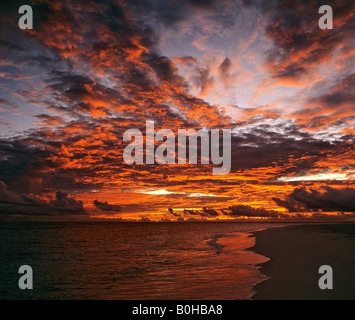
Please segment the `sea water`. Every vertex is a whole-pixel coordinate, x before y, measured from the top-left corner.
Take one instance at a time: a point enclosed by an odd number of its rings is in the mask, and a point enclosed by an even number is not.
[[[251,287],[267,278],[258,269],[257,265],[269,259],[246,249],[253,246],[255,238],[250,234],[254,231],[281,225],[269,223],[142,223],[107,223],[103,222],[43,223],[36,222],[4,223],[0,224],[0,299],[229,299],[250,299],[254,293]],[[33,290],[21,290],[17,284],[21,276],[18,272],[21,265],[30,265],[33,271]]]

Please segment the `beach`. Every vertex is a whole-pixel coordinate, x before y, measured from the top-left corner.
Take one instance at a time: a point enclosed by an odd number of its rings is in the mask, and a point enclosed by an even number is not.
[[[258,284],[253,288],[256,292],[252,299],[257,300],[344,300],[355,299],[355,223],[343,224],[298,225],[267,229],[255,232],[256,239],[255,244],[250,250],[269,258],[270,260],[261,264],[259,271],[270,278]],[[318,283],[323,274],[317,273],[321,265],[329,265],[333,271],[333,289],[320,289]]]

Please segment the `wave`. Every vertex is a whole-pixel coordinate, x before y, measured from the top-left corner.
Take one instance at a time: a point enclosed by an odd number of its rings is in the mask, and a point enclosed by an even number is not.
[[[222,253],[222,250],[225,246],[219,243],[218,242],[219,238],[224,237],[227,235],[225,234],[219,234],[214,236],[209,240],[206,242],[207,244],[212,246],[216,249],[216,253],[218,254]]]

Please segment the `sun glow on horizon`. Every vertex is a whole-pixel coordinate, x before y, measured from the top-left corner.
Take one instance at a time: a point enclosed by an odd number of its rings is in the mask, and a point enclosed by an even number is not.
[[[352,171],[351,173],[325,173],[313,174],[301,176],[281,177],[276,180],[286,182],[309,181],[317,181],[328,180],[345,181],[350,180],[355,180],[355,175]]]

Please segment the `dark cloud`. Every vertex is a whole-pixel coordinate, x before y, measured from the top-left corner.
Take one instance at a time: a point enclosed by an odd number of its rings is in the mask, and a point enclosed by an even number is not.
[[[266,35],[273,40],[275,47],[269,51],[269,55],[267,64],[275,79],[299,80],[310,71],[311,68],[316,68],[323,62],[328,59],[337,48],[352,41],[354,30],[353,18],[355,3],[349,0],[339,1],[329,1],[325,4],[331,5],[334,15],[334,28],[328,32],[319,28],[318,23],[319,16],[318,11],[319,7],[324,4],[317,1],[305,1],[279,0],[277,1],[262,1],[254,4],[258,6],[261,2],[261,8],[266,19],[269,19],[269,23],[266,29]]]
[[[174,212],[175,211],[171,208],[168,208],[169,213],[175,216],[180,217],[180,215]]]
[[[103,211],[111,211],[120,212],[122,210],[121,206],[110,204],[106,201],[105,202],[101,202],[97,200],[94,200],[93,203],[95,207]]]
[[[228,57],[226,58],[225,58],[219,66],[219,75],[222,81],[227,88],[232,82],[236,80],[236,78],[235,77],[231,75],[232,61]]]
[[[189,56],[184,56],[182,57],[176,58],[176,61],[189,69],[192,75],[191,75],[189,80],[193,85],[195,87],[199,90],[200,95],[203,95],[207,93],[207,91],[213,87],[215,83],[215,77],[211,73],[210,67],[201,66],[199,62],[196,58]],[[227,74],[222,72],[220,74],[223,82],[223,77]]]
[[[275,211],[269,210],[267,210],[263,208],[255,208],[251,206],[247,205],[235,205],[227,208],[228,209],[223,210],[223,213],[232,217],[242,216],[251,217],[277,217],[281,216],[281,214]]]
[[[17,179],[26,174],[30,170],[44,169],[48,164],[51,168],[54,163],[49,160],[51,152],[49,150],[34,146],[29,141],[25,141],[21,139],[2,139],[0,142],[0,179],[7,183]]]
[[[1,109],[8,110],[8,111],[12,110],[16,110],[20,107],[18,105],[13,102],[8,100],[9,99],[1,98],[0,99],[0,103]]]
[[[255,208],[251,206],[245,205],[235,205],[224,209],[220,209],[220,214],[217,210],[205,207],[202,210],[184,209],[183,213],[186,215],[193,216],[208,217],[210,218],[220,216],[221,214],[233,218],[238,217],[273,217],[275,218],[285,216],[280,213],[272,210],[267,210],[263,208]]]
[[[186,86],[186,84],[183,78],[177,74],[177,71],[171,60],[167,57],[163,56],[160,56],[155,53],[152,53],[148,59],[147,60],[147,61],[152,67],[155,71],[158,77],[161,81],[165,81],[172,82],[179,86]]]
[[[311,189],[307,190],[305,187],[297,188],[289,195],[283,199],[277,198],[272,199],[279,205],[287,209],[291,212],[315,211],[332,212],[336,211],[349,212],[355,212],[355,189],[350,187],[342,188],[333,188],[325,185],[322,190]]]
[[[326,109],[325,111],[338,111],[340,109],[345,107],[349,109],[352,107],[355,100],[355,72],[342,78],[338,80],[338,82],[332,87],[327,89],[327,92],[320,95],[316,97],[309,98],[308,102],[312,104],[316,104],[320,107]]]
[[[215,81],[213,76],[210,73],[210,69],[208,68],[198,68],[195,75],[192,80],[195,84],[200,90],[200,94],[202,95],[206,94],[208,90],[212,87]]]
[[[229,58],[225,58],[222,62],[219,67],[219,71],[223,74],[225,74],[229,72],[232,65],[232,63],[230,59]]]
[[[82,201],[78,201],[71,197],[69,195],[67,192],[59,191],[56,192],[56,197],[54,200],[50,200],[49,205],[49,206],[54,208],[57,211],[63,212],[67,214],[70,213],[78,213],[82,214],[84,212],[83,203]]]
[[[205,207],[204,206],[202,210],[184,209],[183,212],[186,215],[198,216],[203,217],[216,217],[220,214],[215,210],[210,208]]]
[[[9,190],[4,182],[0,181],[0,214],[3,216],[10,216],[14,215],[25,216],[59,216],[63,215],[67,216],[74,215],[86,215],[82,201],[78,201],[72,197],[69,196],[67,192],[57,191],[56,194],[55,199],[48,201],[43,200],[35,196],[24,194],[19,194]]]
[[[139,16],[148,17],[150,21],[155,21],[163,26],[174,27],[180,22],[185,20],[189,18],[195,9],[205,10],[207,12],[211,13],[218,9],[218,5],[219,1],[213,0],[180,0],[182,1],[174,0],[163,1],[147,0],[135,0],[128,2],[128,6],[133,12]]]
[[[204,215],[209,216],[217,216],[219,215],[217,211],[213,209],[205,207],[204,207],[202,211]]]
[[[352,124],[354,120],[353,105],[355,97],[354,93],[355,89],[355,74],[347,74],[331,81],[327,80],[322,81],[314,86],[312,91],[312,95],[306,99],[306,104],[310,107],[294,112],[294,116],[299,119],[297,121],[301,128],[321,129],[338,130],[345,133],[352,132]]]
[[[52,126],[61,125],[65,123],[67,121],[62,117],[58,116],[54,116],[46,114],[41,114],[34,116],[40,120],[36,122],[37,125],[46,126]]]
[[[291,122],[285,121],[281,121],[270,124],[256,124],[250,127],[250,131],[245,127],[241,126],[241,130],[238,130],[238,134],[232,136],[232,172],[253,168],[270,167],[280,166],[277,175],[302,172],[316,166],[321,159],[326,159],[331,154],[337,155],[343,153],[352,148],[351,144],[344,140],[335,141],[332,143],[329,141],[316,139],[311,134],[300,129],[300,127]]]
[[[196,210],[189,209],[185,209],[184,208],[183,213],[187,215],[192,215],[197,216],[195,215],[200,215],[200,211]]]

